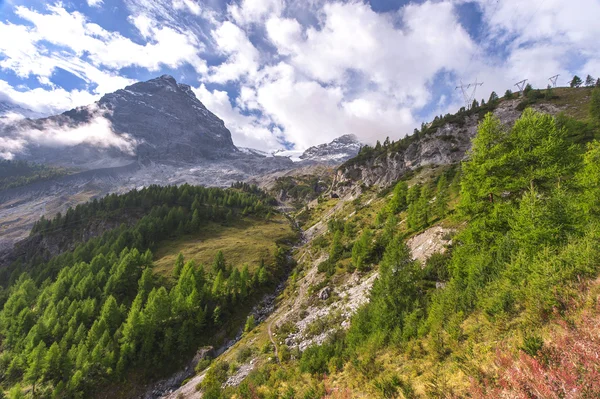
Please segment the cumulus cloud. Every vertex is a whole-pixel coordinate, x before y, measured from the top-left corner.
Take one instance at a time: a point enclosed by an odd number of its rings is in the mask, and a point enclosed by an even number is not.
[[[103,4],[103,0],[87,0],[87,4],[91,7],[99,7]]]
[[[282,0],[242,0],[237,4],[232,4],[228,6],[228,11],[232,18],[237,24],[244,25],[261,22],[267,15],[280,15],[284,8],[284,4]]]
[[[34,122],[25,121],[18,123],[19,116],[13,115],[0,119],[0,158],[11,159],[17,154],[25,152],[29,146],[56,147],[70,147],[82,144],[88,144],[98,148],[115,148],[125,153],[133,155],[138,142],[127,134],[117,134],[113,131],[111,122],[103,116],[103,110],[96,109],[87,123],[74,125],[64,124],[60,119],[45,119]]]
[[[227,55],[227,61],[217,66],[211,67],[209,78],[211,82],[224,83],[237,80],[246,75],[254,76],[259,67],[259,52],[250,41],[243,30],[236,25],[228,21],[226,21],[213,31],[213,37],[221,54]]]
[[[0,21],[0,37],[12,38],[9,40],[0,40],[0,69],[13,71],[17,76],[24,78],[35,76],[42,85],[50,87],[39,98],[40,90],[25,97],[15,93],[9,96],[17,102],[23,102],[24,97],[32,98],[31,109],[66,109],[85,104],[77,101],[65,105],[65,99],[87,97],[88,103],[105,93],[114,91],[134,82],[134,80],[121,76],[119,72],[122,68],[134,66],[157,72],[163,67],[176,68],[186,64],[191,66],[200,73],[207,72],[206,62],[198,55],[203,45],[194,35],[182,32],[167,26],[160,26],[156,21],[141,15],[129,19],[146,42],[142,45],[116,32],[109,31],[90,21],[79,11],[68,12],[61,3],[47,5],[46,13],[22,6],[15,7],[15,14],[29,23],[23,25]],[[54,87],[50,79],[58,68],[67,71],[83,80],[89,86],[84,90],[67,92],[63,89]],[[41,98],[50,100],[41,105]]]
[[[233,140],[237,146],[255,148],[269,151],[273,151],[281,148],[281,143],[277,140],[282,133],[276,129],[275,133],[269,125],[271,123],[265,118],[257,118],[252,116],[244,115],[242,110],[238,107],[233,107],[227,92],[217,90],[209,91],[204,84],[197,88],[193,88],[194,93],[203,104],[214,113],[226,122],[227,127],[231,131]]]
[[[597,48],[600,26],[596,21],[600,6],[597,0],[493,1],[485,0],[463,1],[451,0],[410,2],[390,12],[376,12],[367,1],[334,1],[236,0],[222,4],[192,0],[124,0],[130,13],[127,20],[134,29],[129,36],[94,23],[82,13],[57,2],[41,11],[21,6],[14,11],[25,23],[0,22],[0,36],[13,39],[0,41],[0,67],[24,78],[34,77],[41,87],[16,89],[0,78],[0,88],[12,101],[37,111],[52,112],[91,102],[102,94],[132,83],[120,74],[123,68],[139,68],[145,75],[179,72],[188,79],[201,101],[226,122],[236,144],[273,151],[291,143],[297,151],[350,132],[369,143],[389,136],[396,140],[433,115],[454,111],[463,104],[459,91],[453,90],[459,81],[485,81],[476,98],[487,98],[492,89],[500,94],[525,77],[536,87],[546,87],[548,77],[560,73],[563,85],[574,74],[600,76],[600,57]],[[88,87],[69,90],[53,85],[52,75],[60,68],[84,80]],[[460,19],[458,4],[475,4],[483,14],[478,34],[470,31],[476,22]],[[191,67],[195,74],[186,74]]]

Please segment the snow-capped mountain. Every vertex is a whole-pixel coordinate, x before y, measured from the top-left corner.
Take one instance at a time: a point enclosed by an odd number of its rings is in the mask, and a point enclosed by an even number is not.
[[[44,117],[45,115],[23,107],[22,106],[5,101],[0,101],[0,119],[7,119],[12,116],[34,119]]]
[[[326,144],[322,144],[308,148],[299,158],[304,161],[324,162],[333,163],[341,163],[357,155],[362,145],[354,135],[349,134],[336,138],[331,142]]]

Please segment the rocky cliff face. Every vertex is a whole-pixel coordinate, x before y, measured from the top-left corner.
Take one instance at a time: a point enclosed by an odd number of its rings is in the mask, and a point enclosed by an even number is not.
[[[236,152],[229,130],[225,127],[224,122],[211,112],[197,99],[190,86],[183,84],[178,84],[172,76],[165,75],[145,82],[139,82],[110,94],[103,96],[98,103],[99,107],[106,110],[105,117],[111,121],[113,129],[116,133],[126,133],[139,142],[136,151],[137,157],[155,160],[179,158],[189,160],[198,158],[213,159]],[[80,114],[76,109],[63,114],[76,119]]]
[[[190,86],[178,83],[169,74],[144,82],[139,82],[103,96],[97,103],[73,109],[62,114],[34,120],[21,120],[11,124],[4,124],[0,132],[0,136],[20,142],[24,147],[18,156],[40,162],[82,167],[88,169],[125,164],[134,160],[157,162],[174,161],[192,162],[201,159],[219,159],[238,152],[223,121],[211,112],[196,98]]]
[[[341,166],[337,171],[334,181],[334,188],[341,190],[358,182],[368,185],[377,185],[386,187],[394,183],[406,173],[422,166],[433,165],[446,165],[458,162],[464,159],[471,146],[471,140],[476,134],[479,121],[477,114],[466,117],[463,125],[448,123],[440,127],[434,132],[411,144],[404,151],[396,152],[388,152],[361,162],[350,162]],[[509,101],[502,101],[493,112],[505,125],[512,125],[521,114],[517,107],[519,100],[511,100]],[[547,113],[556,114],[562,110],[557,107],[547,104],[539,104],[532,107],[536,110]]]
[[[343,162],[357,155],[361,147],[361,144],[354,135],[344,135],[328,143],[308,148],[299,158],[304,161],[308,161],[332,163],[338,163]]]

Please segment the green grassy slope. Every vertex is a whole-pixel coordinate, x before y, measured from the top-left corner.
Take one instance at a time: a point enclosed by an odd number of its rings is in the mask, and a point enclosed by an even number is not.
[[[491,121],[481,129],[474,159],[460,168],[424,168],[407,181],[409,188],[421,184],[418,195],[393,213],[388,209],[398,195],[410,197],[403,189],[380,192],[376,187],[368,188],[355,200],[324,198],[301,212],[306,229],[324,223],[324,231],[298,252],[299,265],[282,299],[282,309],[293,309],[294,298],[306,294],[298,291],[297,280],[312,273],[304,259],[321,259],[328,254],[334,257],[333,267],[319,265],[320,287],[336,284],[352,273],[379,270],[380,276],[371,293],[371,303],[357,313],[348,332],[342,330],[330,341],[301,353],[285,349],[285,332],[276,339],[280,364],[272,360],[275,354],[265,341],[269,324],[257,328],[235,349],[251,351],[259,365],[239,387],[211,391],[211,397],[390,398],[459,397],[486,397],[488,391],[516,397],[531,387],[543,388],[560,398],[566,385],[594,398],[600,391],[592,376],[597,370],[581,348],[596,348],[593,330],[590,335],[585,324],[597,319],[597,280],[600,263],[598,245],[600,166],[600,144],[584,145],[600,134],[600,113],[589,113],[590,89],[556,89],[559,97],[550,101],[563,101],[568,115],[552,119],[528,113],[509,134],[497,131]],[[423,265],[413,264],[402,248],[406,240],[439,224],[457,230],[447,254],[432,257]],[[446,208],[439,212],[436,201],[441,189],[446,191]],[[228,375],[209,371],[210,378],[203,388]],[[511,364],[526,371],[520,378],[506,368]],[[555,364],[544,359],[557,359],[567,372],[561,375]],[[241,364],[234,351],[225,361]],[[552,375],[558,385],[547,384],[543,375]],[[556,355],[567,349],[574,353],[569,359]],[[523,385],[502,385],[501,381],[515,381]],[[368,230],[366,245],[357,245]],[[536,366],[543,373],[535,377]]]
[[[274,261],[274,254],[278,243],[292,241],[296,236],[288,220],[283,215],[276,215],[267,220],[255,218],[244,218],[230,225],[212,224],[204,227],[201,232],[192,236],[186,235],[174,240],[164,242],[154,251],[154,269],[156,273],[167,275],[171,272],[178,254],[182,253],[186,261],[193,260],[198,265],[209,267],[218,251],[223,251],[227,256],[227,262],[240,269],[247,263],[251,272],[255,271],[263,261],[269,264]]]

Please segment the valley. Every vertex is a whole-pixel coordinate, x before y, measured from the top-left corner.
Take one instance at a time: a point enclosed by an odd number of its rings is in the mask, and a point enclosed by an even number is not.
[[[488,397],[489,392],[511,396],[536,388],[559,395],[563,387],[535,380],[535,366],[562,381],[549,357],[568,368],[591,367],[584,352],[568,360],[557,355],[557,345],[594,345],[586,323],[595,318],[598,265],[598,129],[592,109],[592,89],[558,89],[554,98],[544,99],[540,90],[527,99],[498,99],[481,107],[440,118],[404,139],[360,148],[358,155],[335,165],[327,153],[311,150],[325,158],[273,169],[254,154],[223,160],[200,159],[188,164],[140,160],[122,167],[81,171],[0,191],[6,237],[19,242],[5,252],[2,272],[3,369],[8,395],[116,398],[355,398]],[[600,390],[585,371],[568,377],[573,390],[587,384],[591,397]],[[238,163],[247,172],[223,172]],[[31,234],[25,241],[12,224]],[[507,365],[524,371],[514,376]],[[61,214],[37,220],[47,212]]]

